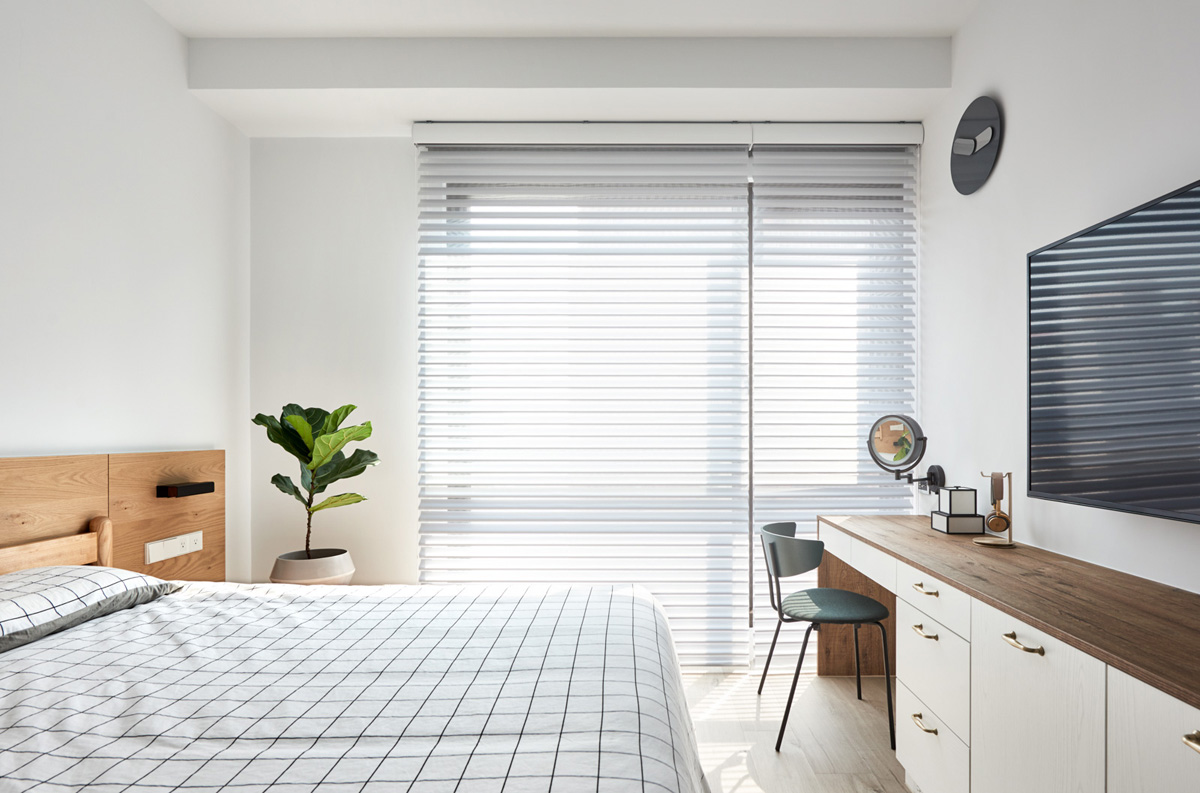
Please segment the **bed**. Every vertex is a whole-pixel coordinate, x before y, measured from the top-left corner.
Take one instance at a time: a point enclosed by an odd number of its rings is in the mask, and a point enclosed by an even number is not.
[[[669,628],[659,605],[645,592],[631,587],[439,587],[425,586],[313,587],[160,580],[139,557],[142,542],[188,530],[204,529],[206,554],[158,565],[174,578],[202,577],[223,566],[223,454],[216,452],[0,460],[0,792],[226,791],[239,793],[319,791],[500,791],[689,793],[705,789]],[[179,505],[154,499],[156,483],[200,474],[217,481],[214,494]]]
[[[676,660],[663,613],[647,593],[625,587],[453,588],[419,586],[323,587],[191,583],[152,602],[111,613],[0,654],[0,789],[7,791],[381,791],[694,791],[704,789]]]

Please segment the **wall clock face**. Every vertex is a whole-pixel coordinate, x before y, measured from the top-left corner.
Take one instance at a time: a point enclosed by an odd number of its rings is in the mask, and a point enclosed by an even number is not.
[[[955,132],[951,154],[951,175],[954,186],[963,195],[972,194],[984,184],[991,174],[1000,148],[1001,138],[1001,122],[999,106],[992,98],[984,96],[976,99],[971,103],[962,117]]]

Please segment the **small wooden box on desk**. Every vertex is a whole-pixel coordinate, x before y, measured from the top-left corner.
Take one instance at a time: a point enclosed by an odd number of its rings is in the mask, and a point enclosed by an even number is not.
[[[924,516],[819,517],[819,537],[827,544],[820,584],[854,589],[885,601],[897,621],[897,753],[911,788],[927,793],[1006,793],[1017,788],[1027,793],[1090,790],[1118,793],[1196,793],[1200,786],[1200,595],[1028,546],[994,550],[973,545],[970,537],[934,533]],[[853,649],[833,640],[821,647],[820,675],[853,673]],[[880,599],[880,589],[895,597]]]

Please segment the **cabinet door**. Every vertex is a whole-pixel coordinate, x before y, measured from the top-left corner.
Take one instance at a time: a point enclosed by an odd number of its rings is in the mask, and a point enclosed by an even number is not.
[[[973,601],[971,640],[971,793],[1097,793],[1105,790],[1105,664],[979,601]]]
[[[1108,793],[1197,793],[1200,789],[1200,711],[1124,673],[1109,667],[1108,672]],[[1196,747],[1182,739],[1195,734]]]

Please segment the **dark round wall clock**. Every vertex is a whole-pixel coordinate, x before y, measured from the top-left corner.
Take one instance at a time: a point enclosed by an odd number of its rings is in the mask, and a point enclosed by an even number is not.
[[[958,124],[953,141],[951,155],[951,175],[953,183],[959,193],[966,195],[976,192],[988,179],[993,169],[1001,144],[1001,123],[1000,108],[992,98],[982,95],[970,104]]]

